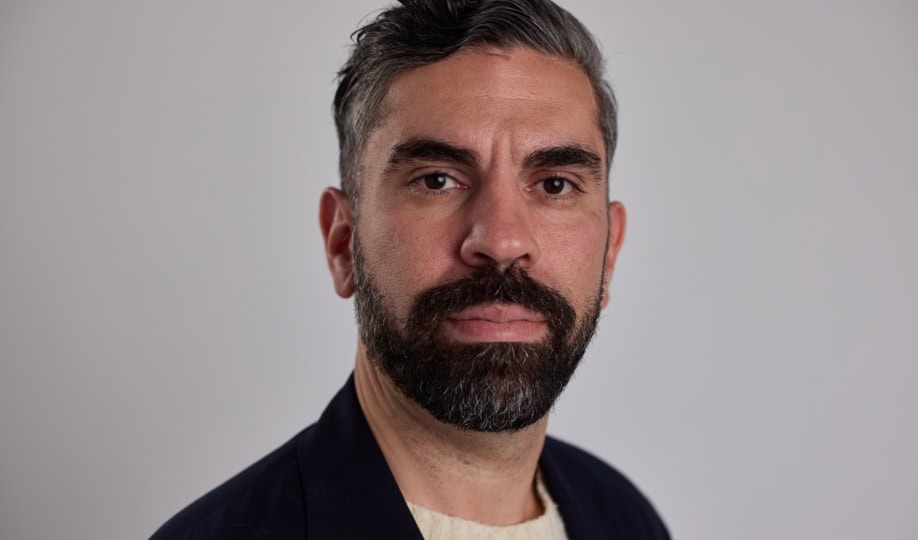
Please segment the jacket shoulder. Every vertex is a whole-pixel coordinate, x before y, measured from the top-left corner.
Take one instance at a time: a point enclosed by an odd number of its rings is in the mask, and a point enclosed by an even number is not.
[[[656,540],[669,540],[668,531],[651,503],[632,482],[619,471],[590,453],[552,437],[547,437],[540,464],[548,487],[559,508],[567,526],[570,521],[589,526],[582,528],[594,534],[599,531],[615,532],[614,537]]]
[[[189,505],[178,513],[153,534],[150,540],[171,540],[248,539],[252,538],[267,539],[298,537],[306,537],[305,504],[297,454],[297,441],[312,428],[308,428],[288,442]]]

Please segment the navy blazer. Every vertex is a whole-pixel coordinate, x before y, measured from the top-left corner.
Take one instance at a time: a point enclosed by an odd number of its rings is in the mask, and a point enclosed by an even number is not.
[[[154,533],[151,540],[203,539],[224,540],[260,539],[271,540],[308,538],[312,540],[385,538],[423,540],[403,497],[371,432],[358,402],[352,375],[316,423],[267,456],[185,508]],[[611,538],[669,540],[667,530],[651,505],[625,477],[598,459],[572,446],[548,437],[539,462],[545,483],[562,516],[570,540]]]

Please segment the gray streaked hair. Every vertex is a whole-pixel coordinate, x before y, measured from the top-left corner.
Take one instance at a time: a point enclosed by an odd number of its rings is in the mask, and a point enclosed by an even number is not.
[[[338,74],[338,84],[333,108],[339,142],[339,166],[342,189],[355,204],[357,198],[360,155],[372,130],[379,125],[384,114],[381,108],[393,77],[402,71],[435,63],[463,49],[482,47],[510,48],[519,46],[571,60],[581,67],[591,83],[598,105],[598,123],[604,139],[607,173],[612,161],[617,140],[617,105],[611,88],[604,78],[604,60],[596,42],[587,29],[572,15],[549,0],[399,0],[400,4],[383,11],[375,19],[352,34],[354,44],[350,57]]]

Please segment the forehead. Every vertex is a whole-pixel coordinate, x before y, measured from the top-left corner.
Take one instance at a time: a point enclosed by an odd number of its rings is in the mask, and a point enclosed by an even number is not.
[[[596,96],[585,72],[575,62],[519,47],[508,49],[475,49],[459,52],[439,62],[405,71],[394,77],[383,102],[381,123],[370,138],[368,147],[393,146],[408,138],[422,136],[444,140],[489,154],[498,146],[519,158],[538,147],[560,144],[577,144],[604,155]]]

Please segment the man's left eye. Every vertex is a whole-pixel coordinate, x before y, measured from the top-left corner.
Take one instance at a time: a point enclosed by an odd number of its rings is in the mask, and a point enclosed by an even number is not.
[[[573,189],[572,183],[567,179],[559,177],[554,177],[550,178],[547,178],[540,181],[541,188],[546,193],[550,195],[561,195],[566,193]]]

